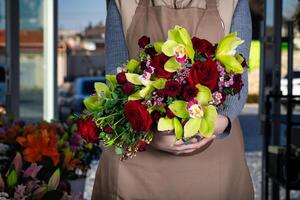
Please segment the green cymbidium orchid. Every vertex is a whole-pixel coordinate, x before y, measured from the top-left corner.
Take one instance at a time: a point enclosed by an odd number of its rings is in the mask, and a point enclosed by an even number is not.
[[[187,108],[190,118],[187,122],[184,127],[184,137],[191,137],[197,134],[199,134],[204,137],[211,137],[213,133],[214,129],[214,124],[217,117],[217,111],[215,106],[211,105],[209,105],[209,103],[212,99],[212,95],[210,90],[206,87],[199,84],[196,85],[199,91],[195,99],[195,100],[188,102],[187,107]]]
[[[186,63],[187,59],[189,58],[193,61],[195,53],[193,47],[192,43],[191,38],[187,30],[182,27],[178,26],[175,26],[175,28],[168,31],[168,39],[166,42],[161,45],[159,44],[155,45],[157,50],[158,48],[160,51],[160,47],[161,47],[161,51],[166,55],[170,57],[172,57],[165,63],[164,67],[166,71],[171,72],[175,72],[181,65],[182,64]]]
[[[236,57],[236,48],[244,42],[244,40],[243,40],[238,37],[237,36],[237,32],[233,32],[227,36],[222,39],[219,43],[216,50],[216,59],[225,66],[225,69],[227,73],[232,72],[236,74],[239,74],[243,73],[243,68],[241,64],[242,61]]]

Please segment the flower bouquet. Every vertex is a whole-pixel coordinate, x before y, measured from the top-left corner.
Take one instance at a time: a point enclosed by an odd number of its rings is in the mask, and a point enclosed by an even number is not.
[[[177,140],[183,139],[188,140],[198,135],[202,137],[212,137],[214,130],[214,125],[217,118],[217,109],[223,108],[227,96],[239,94],[243,86],[241,75],[246,64],[245,59],[234,50],[244,41],[237,37],[237,33],[232,33],[221,40],[218,44],[214,45],[206,40],[195,37],[191,38],[187,30],[177,25],[175,28],[168,31],[168,39],[164,42],[150,43],[150,38],[144,36],[137,42],[140,48],[139,60],[132,59],[122,66],[117,68],[117,75],[105,75],[109,85],[102,83],[95,83],[95,94],[84,100],[86,109],[78,118],[78,129],[83,138],[88,142],[95,143],[101,139],[106,147],[114,146],[116,153],[122,155],[121,160],[134,156],[136,152],[145,150],[146,145],[150,143],[153,137],[152,130],[165,131],[174,131]]]

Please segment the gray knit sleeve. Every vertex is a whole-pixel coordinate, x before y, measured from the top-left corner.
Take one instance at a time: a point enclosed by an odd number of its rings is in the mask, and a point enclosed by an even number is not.
[[[231,27],[231,32],[237,32],[239,37],[246,41],[242,45],[238,47],[237,51],[240,53],[248,60],[251,41],[252,39],[252,25],[248,0],[239,0],[233,16]],[[242,75],[242,79],[244,83],[242,90],[239,95],[232,96],[228,96],[225,102],[225,108],[220,110],[218,113],[229,117],[232,122],[241,112],[246,102],[248,94],[248,71],[249,70],[245,69]]]
[[[116,68],[127,61],[129,59],[129,55],[124,36],[121,17],[114,0],[110,0],[110,2],[108,6],[108,11],[106,21],[106,31],[105,36],[106,34],[105,43],[105,56],[106,74],[115,74],[116,72]]]

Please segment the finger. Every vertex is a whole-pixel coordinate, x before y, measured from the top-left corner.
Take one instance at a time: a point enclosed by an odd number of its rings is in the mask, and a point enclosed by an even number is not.
[[[181,140],[177,140],[174,145],[175,146],[179,146],[184,144],[183,140],[179,139]]]
[[[213,140],[213,137],[209,138],[204,138],[200,141],[195,143],[184,145],[186,144],[176,146],[175,148],[174,146],[175,150],[182,151],[186,150],[195,149],[201,148],[201,147],[206,145],[208,143]]]

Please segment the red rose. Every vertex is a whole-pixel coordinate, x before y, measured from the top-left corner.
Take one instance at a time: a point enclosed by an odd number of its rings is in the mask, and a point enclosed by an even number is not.
[[[196,37],[193,37],[192,39],[193,47],[199,54],[203,56],[208,58],[212,56],[215,52],[215,47],[208,41],[204,39],[200,39]]]
[[[168,80],[165,85],[164,91],[165,95],[169,96],[170,97],[175,97],[179,95],[181,91],[181,86],[179,82],[175,80]]]
[[[138,151],[141,152],[146,151],[146,148],[147,144],[144,140],[140,140],[138,143]]]
[[[103,131],[108,134],[110,134],[114,132],[114,129],[112,127],[108,126],[107,126],[105,127],[104,127]]]
[[[165,71],[164,68],[164,64],[168,61],[169,57],[163,54],[159,54],[159,55],[152,57],[150,64],[150,65],[156,69],[156,77],[159,78],[164,78],[169,79],[173,74],[173,73]]]
[[[77,120],[77,126],[78,132],[84,140],[85,140],[90,143],[96,143],[98,140],[98,134],[99,130],[95,123],[93,122],[93,118],[94,117],[90,116],[85,119],[81,119]]]
[[[189,101],[196,97],[196,96],[198,93],[198,88],[194,87],[196,86],[186,85],[183,90],[183,96],[186,101]]]
[[[125,94],[129,96],[130,95],[134,92],[135,87],[134,84],[133,84],[129,82],[128,82],[123,85],[122,86],[122,90]]]
[[[164,98],[165,97],[165,93],[163,89],[159,90],[157,90],[156,93],[158,97],[160,97]]]
[[[116,77],[118,84],[123,84],[127,82],[127,78],[126,77],[125,72],[121,72],[117,74]]]
[[[150,128],[152,124],[152,119],[150,114],[147,109],[145,105],[142,104],[138,101],[127,101],[129,102],[125,104],[124,109],[126,119],[128,120],[131,126],[135,131],[140,132],[147,132]]]
[[[232,86],[234,94],[240,93],[241,90],[244,85],[243,83],[241,74],[237,74],[239,75],[235,75],[233,79],[234,83]]]
[[[169,109],[167,109],[166,112],[166,114],[169,119],[173,119],[175,116],[175,114]]]
[[[146,45],[150,44],[150,38],[146,36],[143,36],[139,39],[138,44],[140,48],[145,48]]]
[[[190,75],[188,78],[189,83],[194,86],[195,85],[199,83],[205,86],[207,86],[212,92],[216,88],[218,76],[217,64],[212,60],[210,59],[204,62],[195,62],[191,68]]]

